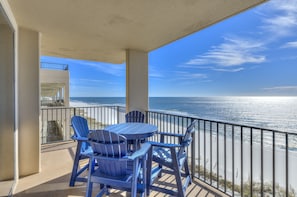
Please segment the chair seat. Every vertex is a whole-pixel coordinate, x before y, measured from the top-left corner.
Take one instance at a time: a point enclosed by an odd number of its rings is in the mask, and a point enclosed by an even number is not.
[[[94,182],[98,181],[99,178],[103,180],[105,179],[109,181],[113,179],[114,180],[116,180],[122,182],[127,182],[131,180],[132,176],[131,174],[126,174],[118,176],[115,176],[109,175],[100,171],[101,170],[97,170],[92,174],[91,181]]]
[[[154,161],[165,166],[170,167],[172,166],[172,159],[171,150],[168,148],[157,147],[153,147],[153,161]],[[184,153],[180,155],[178,160],[179,164],[179,166],[182,166],[182,164],[186,158],[187,156],[186,152],[184,152]],[[177,155],[177,152],[176,153]]]
[[[93,150],[91,146],[88,147],[80,154],[84,155],[88,157],[92,154],[93,154]]]

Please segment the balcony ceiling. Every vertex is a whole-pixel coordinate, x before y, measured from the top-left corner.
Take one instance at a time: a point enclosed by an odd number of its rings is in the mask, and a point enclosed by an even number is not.
[[[264,2],[266,0],[162,0],[158,1],[152,0],[129,0],[125,1],[121,0],[8,0],[9,3],[19,26],[41,32],[41,53],[42,55],[107,62],[116,63],[121,63],[125,61],[125,49],[131,49],[149,52],[183,37],[207,27],[224,19]]]
[[[6,18],[5,18],[2,10],[0,6],[0,25],[7,24]]]
[[[56,95],[57,95],[58,92],[60,88],[64,88],[65,86],[65,84],[61,83],[41,83],[41,97],[52,97]]]

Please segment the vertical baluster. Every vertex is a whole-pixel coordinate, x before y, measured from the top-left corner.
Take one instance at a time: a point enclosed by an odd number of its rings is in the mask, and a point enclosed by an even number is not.
[[[204,135],[204,144],[203,142],[204,146],[204,180],[206,180],[206,121],[204,121],[204,129],[203,127]]]
[[[209,124],[210,122],[210,133],[209,131],[210,135],[210,185],[212,185],[212,123],[210,120]]]
[[[241,158],[240,164],[241,166],[241,197],[243,197],[244,190],[243,186],[244,188],[243,181],[243,127],[241,126],[240,136],[241,152],[240,156]]]
[[[275,134],[274,130],[272,134],[273,140],[272,138],[273,142],[272,147],[273,148],[272,155],[272,161],[273,159],[272,163],[273,161],[272,166],[272,178],[273,178],[272,182],[272,186],[273,196],[275,196]]]
[[[117,106],[117,123],[120,123],[120,108],[121,107]],[[146,118],[147,120],[148,113],[146,113]]]
[[[288,137],[288,133],[286,133],[286,196],[289,196],[289,146]]]
[[[217,188],[219,188],[219,127],[218,123],[216,123],[216,127],[217,141]]]
[[[235,185],[234,180],[235,182],[234,171],[235,167],[234,164],[235,166],[234,161],[235,158],[234,153],[235,155],[234,150],[234,125],[232,125],[232,196],[234,196],[234,183]]]
[[[195,164],[196,159],[195,161],[196,149],[196,144],[199,144],[196,141],[196,133],[195,131],[192,135],[193,139],[191,146],[191,168],[192,178],[194,177],[195,173],[195,168],[196,162]],[[195,128],[196,130],[196,125],[194,126]],[[192,121],[194,120],[193,118]]]
[[[47,129],[44,137],[45,144],[46,142],[47,144],[47,138],[46,138],[48,134],[48,130]],[[49,111],[47,108],[47,126],[48,128],[49,115]],[[52,111],[51,112],[52,114]]]
[[[263,168],[264,164],[263,163],[264,161],[263,156],[264,156],[263,152],[264,154],[263,145],[263,129],[261,129],[261,196],[264,196],[264,166]]]
[[[107,112],[106,106],[103,106],[103,112],[104,122],[106,125],[110,125],[110,124]]]
[[[201,139],[200,124],[200,120],[198,120],[198,176],[200,179],[200,175],[201,171],[200,173],[201,162],[200,164],[201,158],[201,152],[200,147],[201,143]]]
[[[250,186],[250,193],[252,197],[253,195],[253,132],[252,134],[253,129],[251,127],[250,130],[250,171],[251,175]]]
[[[224,192],[226,192],[226,185],[227,177],[227,173],[226,166],[227,168],[226,164],[227,162],[226,159],[226,124],[224,124]]]

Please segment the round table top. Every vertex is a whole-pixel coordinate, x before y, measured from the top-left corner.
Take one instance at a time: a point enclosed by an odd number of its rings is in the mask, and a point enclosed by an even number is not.
[[[106,130],[120,134],[124,136],[129,140],[143,139],[146,138],[153,136],[155,132],[157,132],[158,129],[157,126],[151,124],[145,123],[140,123],[134,122],[132,123],[123,123],[111,125],[106,127],[105,130]]]

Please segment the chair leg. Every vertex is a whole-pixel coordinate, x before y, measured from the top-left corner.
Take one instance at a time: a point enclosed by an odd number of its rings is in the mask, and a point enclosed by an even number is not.
[[[184,163],[184,166],[186,177],[189,178],[189,184],[193,183],[192,182],[192,178],[190,174],[188,163],[188,159],[187,157]]]
[[[90,182],[89,184],[89,181],[88,181],[86,193],[86,197],[92,197],[92,193],[93,183]]]
[[[136,197],[137,195],[137,188],[138,174],[133,173],[131,183],[131,197]],[[133,171],[136,172],[138,167],[139,159],[138,157],[137,159],[133,161]],[[137,173],[139,173],[138,171]]]
[[[150,194],[150,187],[152,183],[152,179],[151,181],[152,177],[152,149],[153,151],[152,146],[148,152],[148,158],[147,163],[148,161],[147,168],[147,174],[146,178],[147,178],[146,184],[147,196],[151,195]]]
[[[147,166],[147,156],[141,159],[142,167],[142,172],[143,176],[142,178],[142,182],[144,189],[143,194],[142,192],[142,196],[146,196],[148,192],[147,187],[148,184],[147,179],[148,181],[147,176],[148,174],[147,169],[148,171]]]
[[[92,171],[93,166],[93,162],[90,161],[89,164],[89,169],[88,178],[86,192],[86,197],[90,197],[92,196],[92,192],[93,184],[91,181],[91,177],[92,173],[93,169]]]
[[[80,158],[81,145],[82,146],[81,142],[78,142],[76,150],[74,162],[72,171],[70,181],[69,186],[73,187],[75,185],[75,181],[77,176],[77,172]]]
[[[180,171],[178,162],[176,153],[174,149],[175,148],[171,149],[171,154],[173,166],[173,169],[176,180],[177,188],[177,194],[179,197],[183,197],[185,196],[185,192],[183,188],[181,172]]]

